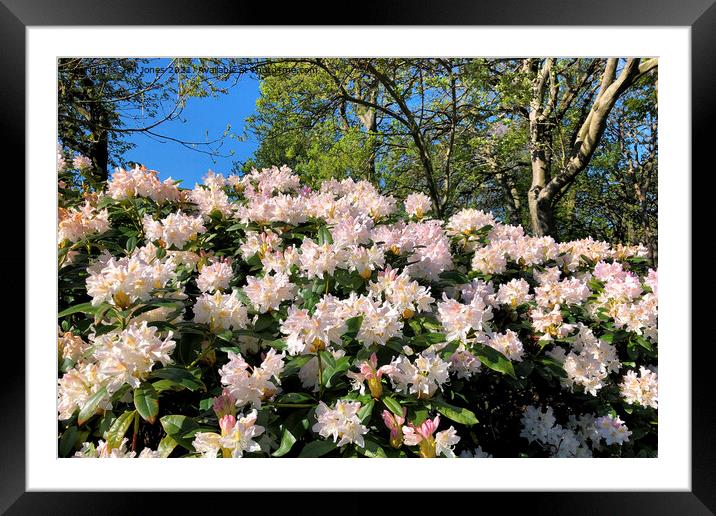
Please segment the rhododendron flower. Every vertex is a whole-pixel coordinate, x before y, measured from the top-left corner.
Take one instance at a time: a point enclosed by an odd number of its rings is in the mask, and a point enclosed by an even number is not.
[[[104,379],[100,372],[99,364],[82,362],[65,373],[58,381],[58,420],[66,420],[71,418],[77,409],[82,409],[90,398],[94,395],[103,387],[102,383]],[[110,410],[112,406],[109,393],[105,398],[100,401],[98,408],[102,410]]]
[[[526,280],[522,278],[518,279],[513,279],[509,282],[501,285],[497,294],[497,300],[502,304],[508,305],[514,308],[529,301],[533,296],[529,293],[530,287]]]
[[[578,324],[579,331],[573,341],[571,350],[567,354],[559,346],[548,352],[549,356],[563,364],[567,377],[562,379],[562,383],[566,388],[573,389],[574,385],[579,385],[594,397],[604,385],[609,373],[617,372],[621,365],[618,359],[615,347],[609,343],[594,336],[593,332],[581,323]]]
[[[235,406],[240,407],[250,404],[256,408],[260,408],[263,401],[271,398],[279,392],[280,376],[284,366],[283,354],[277,354],[275,349],[271,349],[265,356],[261,366],[251,368],[242,356],[231,351],[228,352],[229,362],[219,370],[221,382],[226,388],[228,395],[235,399]]]
[[[219,332],[228,329],[234,330],[239,329],[246,328],[248,323],[247,309],[240,301],[236,293],[224,294],[217,292],[213,294],[204,293],[198,298],[193,308],[195,322],[208,324],[210,328],[213,332]]]
[[[133,170],[127,171],[120,168],[116,169],[107,184],[107,194],[114,199],[119,200],[136,197],[146,197],[152,199],[158,203],[171,202],[178,201],[180,196],[179,190],[174,181],[169,178],[162,183],[158,180],[156,171],[147,170],[145,167],[137,166]]]
[[[481,297],[475,296],[469,304],[462,304],[455,300],[447,298],[443,293],[443,301],[438,303],[438,319],[442,324],[446,331],[446,337],[448,341],[459,340],[464,342],[468,339],[468,334],[473,330],[479,332],[484,331],[487,327],[487,323],[493,319],[492,307],[485,305],[484,301]]]
[[[405,208],[407,214],[418,219],[422,219],[426,213],[430,211],[432,207],[432,201],[428,196],[422,193],[414,193],[409,195],[408,195],[404,202]]]
[[[361,448],[365,446],[363,435],[368,433],[368,428],[363,425],[358,417],[358,412],[361,407],[361,403],[356,401],[352,402],[350,401],[338,400],[332,409],[322,401],[320,401],[315,413],[317,423],[313,425],[312,430],[325,438],[332,437],[338,448],[350,443],[354,443]]]
[[[404,406],[402,409],[402,416],[399,416],[387,410],[382,411],[382,418],[387,428],[389,429],[390,433],[389,441],[392,447],[399,448],[403,445],[403,436],[402,425],[406,422],[407,410]]]
[[[163,288],[176,279],[176,265],[171,258],[160,260],[156,258],[156,248],[149,245],[143,248],[137,248],[131,256],[118,259],[107,255],[103,256],[92,266],[88,270],[89,275],[86,280],[87,293],[91,296],[93,306],[98,306],[104,301],[124,309],[137,300],[148,300],[153,290]]]
[[[201,268],[200,273],[196,281],[198,289],[204,292],[212,292],[224,290],[228,288],[233,275],[230,259],[216,261],[210,265],[207,265]]]
[[[89,344],[84,341],[81,336],[75,335],[71,332],[60,332],[58,343],[58,349],[60,357],[77,362],[89,348]]]
[[[370,281],[369,288],[372,295],[377,296],[382,295],[386,301],[402,314],[403,319],[410,319],[415,313],[430,311],[431,305],[435,300],[430,294],[430,288],[421,286],[417,281],[412,281],[406,272],[399,273],[395,270],[389,267],[378,274],[375,282]]]
[[[188,196],[188,200],[196,205],[200,213],[206,217],[208,217],[215,213],[227,217],[231,215],[233,209],[228,197],[222,188],[206,188],[196,184],[194,189],[189,192]]]
[[[359,372],[349,371],[347,374],[353,384],[353,389],[359,389],[362,395],[365,391],[364,381],[368,384],[372,397],[378,399],[381,397],[383,388],[381,383],[382,375],[393,370],[393,366],[385,365],[379,368],[377,364],[378,361],[376,353],[372,353],[369,361],[362,362],[359,366]]]
[[[62,241],[67,240],[74,243],[84,239],[88,236],[104,233],[110,229],[109,214],[107,209],[99,211],[87,201],[79,210],[75,208],[67,210],[60,208],[59,213],[58,236],[58,241]]]
[[[439,455],[443,455],[447,457],[455,457],[453,450],[454,445],[461,440],[452,426],[448,429],[437,433],[433,438],[433,436],[439,425],[440,417],[436,416],[433,420],[427,419],[420,425],[416,427],[411,421],[407,426],[403,426],[404,441],[407,446],[419,446],[419,453],[422,458],[434,458]]]
[[[81,449],[75,453],[74,457],[85,458],[133,458],[136,456],[136,452],[132,451],[127,451],[127,438],[124,437],[119,447],[115,448],[109,448],[108,443],[100,439],[96,448],[93,443],[87,442],[83,443]]]
[[[618,444],[620,445],[629,441],[630,432],[622,420],[618,417],[615,418],[611,416],[602,416],[596,420],[595,424],[600,436],[604,439],[607,445]]]
[[[320,245],[305,237],[300,248],[299,262],[302,269],[305,273],[307,280],[316,277],[323,279],[326,273],[330,275],[334,274],[337,267],[344,259],[344,249],[337,245],[326,243]]]
[[[113,393],[122,385],[126,383],[135,388],[146,378],[157,362],[166,365],[172,362],[171,355],[177,343],[172,338],[173,332],[169,331],[166,337],[162,338],[156,328],[148,325],[146,321],[139,323],[132,321],[126,329],[120,331],[115,330],[93,338],[94,349],[93,356],[99,367],[98,373],[107,387],[108,392]]]
[[[463,209],[451,217],[446,225],[446,229],[451,236],[462,235],[469,235],[477,231],[486,226],[495,224],[495,220],[492,215],[475,209]]]
[[[494,333],[490,335],[486,342],[486,344],[504,355],[511,360],[518,361],[522,361],[522,357],[524,353],[523,346],[517,335],[514,331],[507,329],[504,334]]]
[[[219,419],[221,434],[210,432],[197,432],[192,444],[197,452],[201,453],[204,458],[216,458],[220,450],[224,458],[238,458],[243,457],[244,452],[259,452],[261,448],[254,438],[264,433],[265,428],[256,424],[257,412],[255,409],[245,416],[238,418],[232,415],[226,415]]]
[[[270,310],[278,310],[281,303],[293,299],[295,295],[296,289],[295,285],[291,283],[288,276],[283,273],[277,273],[273,275],[266,275],[260,279],[249,275],[246,279],[247,284],[243,289],[245,293],[255,308],[259,313],[264,313]]]
[[[236,398],[231,393],[229,389],[224,388],[221,395],[213,398],[212,407],[216,415],[220,419],[227,415],[234,416],[236,415]]]
[[[480,371],[481,367],[481,361],[475,356],[461,343],[453,354],[449,357],[451,372],[455,373],[458,378],[470,379],[474,374]]]
[[[658,381],[657,374],[642,366],[640,366],[638,376],[635,370],[628,371],[624,376],[619,386],[621,395],[627,403],[640,405],[646,407],[658,408]]]
[[[198,234],[207,232],[202,219],[203,218],[186,215],[180,212],[170,214],[159,222],[146,214],[142,220],[145,233],[148,239],[155,241],[160,241],[166,247],[174,247],[179,250],[183,249],[186,243],[196,238]]]
[[[415,395],[419,398],[431,398],[436,391],[449,381],[449,375],[450,363],[442,360],[433,349],[428,348],[415,357],[413,363],[405,356],[397,356],[390,364],[391,368],[385,372],[389,377],[393,386],[397,391]]]

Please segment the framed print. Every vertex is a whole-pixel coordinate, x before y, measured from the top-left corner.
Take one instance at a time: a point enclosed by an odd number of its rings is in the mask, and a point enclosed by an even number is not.
[[[215,3],[213,11],[193,5],[108,4],[103,11],[84,2],[2,2],[3,69],[10,71],[2,93],[9,148],[25,171],[26,259],[8,247],[6,267],[26,271],[25,349],[14,353],[5,384],[3,511],[19,514],[47,511],[73,514],[135,511],[162,492],[165,507],[205,506],[213,491],[230,491],[260,509],[264,491],[290,491],[310,505],[315,492],[342,491],[356,501],[374,491],[399,491],[407,503],[434,491],[438,505],[448,491],[493,498],[514,491],[509,503],[546,512],[611,511],[706,514],[714,510],[713,404],[707,396],[711,347],[696,339],[692,279],[692,223],[691,208],[706,191],[708,143],[713,134],[716,6],[693,0],[673,7],[663,2],[565,3],[551,0],[532,5],[457,2],[441,7],[399,1],[360,13],[347,26],[316,6],[311,19],[294,18],[298,11]],[[19,289],[19,273],[10,273],[8,299]]]

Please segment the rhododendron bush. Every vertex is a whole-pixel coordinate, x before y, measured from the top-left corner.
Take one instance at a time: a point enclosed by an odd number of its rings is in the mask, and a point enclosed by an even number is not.
[[[326,180],[318,191],[309,189],[286,166],[226,177],[209,172],[202,183],[189,191],[145,168],[117,169],[108,182],[95,189],[74,183],[72,171],[88,165],[79,158],[70,163],[60,162],[58,251],[59,285],[58,427],[60,457],[625,457],[657,455],[657,272],[648,267],[645,249],[585,240],[558,243],[549,237],[529,237],[521,227],[502,224],[489,213],[467,208],[442,221],[432,218],[429,197],[416,192],[403,201],[382,194],[368,182]]]

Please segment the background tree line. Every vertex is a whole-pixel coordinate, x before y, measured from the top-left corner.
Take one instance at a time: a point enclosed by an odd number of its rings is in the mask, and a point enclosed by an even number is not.
[[[231,76],[203,73],[155,78],[137,71],[137,60],[112,60],[104,77],[81,72],[86,60],[60,61],[60,139],[67,147],[89,155],[105,175],[108,166],[121,161],[124,130],[159,132],[163,120],[179,113],[187,98],[197,95],[231,94],[231,81],[247,75],[260,79],[260,95],[244,136],[258,139],[259,147],[250,160],[235,163],[235,172],[287,163],[310,185],[331,178],[351,177],[370,180],[387,193],[403,197],[416,190],[429,194],[435,214],[445,217],[466,206],[489,210],[508,223],[521,224],[535,235],[551,235],[560,240],[588,237],[623,243],[645,243],[657,261],[657,60],[648,58],[610,59],[547,58],[501,59],[434,58],[348,59],[303,58],[206,60],[234,67]],[[135,123],[138,110],[142,110],[142,124]],[[216,148],[205,144],[204,152],[217,152]]]

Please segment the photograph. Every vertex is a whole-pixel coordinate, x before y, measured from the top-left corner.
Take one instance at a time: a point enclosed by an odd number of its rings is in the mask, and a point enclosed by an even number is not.
[[[660,457],[658,405],[659,56],[505,57],[71,57],[56,58],[56,266],[57,281],[56,458],[413,458],[579,458],[654,459]]]

